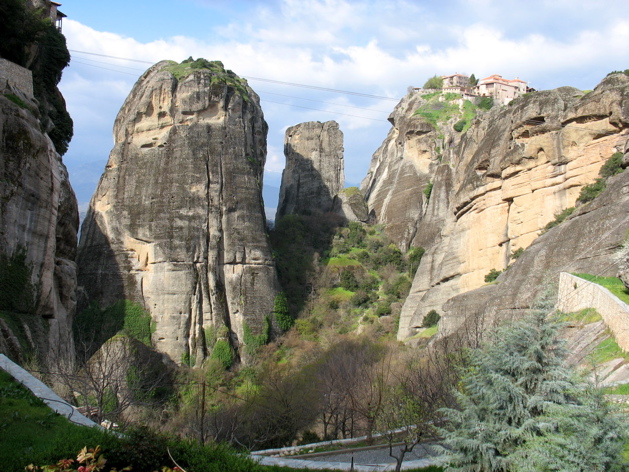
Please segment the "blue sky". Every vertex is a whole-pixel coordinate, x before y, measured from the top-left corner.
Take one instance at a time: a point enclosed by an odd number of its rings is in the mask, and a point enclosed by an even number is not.
[[[549,89],[565,85],[591,90],[609,71],[629,68],[629,0],[536,0],[526,1],[496,0],[440,1],[366,0],[149,0],[95,2],[83,0],[62,0],[61,10],[67,15],[63,27],[72,56],[71,66],[66,69],[60,86],[75,124],[75,136],[64,159],[82,211],[87,207],[113,146],[112,136],[113,120],[135,81],[150,64],[165,59],[180,61],[190,56],[222,61],[225,67],[246,78],[261,98],[262,107],[269,126],[267,163],[265,176],[267,216],[272,218],[275,198],[284,164],[283,143],[285,129],[300,122],[336,120],[345,136],[346,184],[358,185],[368,171],[370,160],[390,129],[387,117],[409,86],[421,86],[429,76],[461,72],[483,77],[496,73],[508,78],[519,77],[538,89]],[[253,78],[273,80],[360,93],[382,97],[377,99],[271,83]]]

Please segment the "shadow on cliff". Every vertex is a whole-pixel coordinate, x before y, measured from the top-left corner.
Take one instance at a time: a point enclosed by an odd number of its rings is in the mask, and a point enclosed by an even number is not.
[[[347,220],[334,211],[335,195],[332,195],[321,174],[314,166],[311,160],[294,151],[288,143],[284,154],[291,155],[294,160],[294,166],[292,172],[293,181],[290,182],[283,176],[275,228],[270,233],[273,253],[281,286],[287,297],[291,314],[294,318],[304,307],[306,302],[316,289],[313,283],[319,261],[328,257],[336,229],[346,224]]]
[[[76,315],[73,326],[77,354],[89,356],[124,327],[124,316],[117,316],[115,308],[117,303],[126,299],[124,288],[123,273],[115,257],[115,253],[92,212],[89,211],[82,226],[77,258],[78,278],[78,295]]]

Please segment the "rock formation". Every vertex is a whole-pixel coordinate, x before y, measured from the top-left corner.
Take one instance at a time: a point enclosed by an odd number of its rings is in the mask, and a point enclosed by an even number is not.
[[[413,113],[413,94],[403,100],[392,116],[394,127],[383,146],[374,157],[368,178],[363,182],[370,208],[378,221],[394,228],[393,233],[400,246],[421,246],[427,249],[402,312],[398,339],[405,339],[412,335],[431,308],[441,312],[446,301],[459,294],[485,285],[484,276],[492,269],[502,270],[506,268],[514,251],[528,247],[558,212],[574,205],[582,187],[595,181],[602,163],[625,145],[629,120],[629,76],[617,74],[607,78],[589,95],[570,87],[535,93],[519,99],[504,107],[495,107],[486,115],[473,121],[471,127],[458,139],[449,131],[452,121],[436,127]],[[428,180],[432,183],[429,202],[422,193]]]
[[[120,111],[114,125],[115,144],[83,225],[79,250],[79,282],[92,300],[105,307],[123,298],[140,304],[150,312],[154,324],[153,345],[176,362],[202,360],[208,353],[217,337],[228,342],[241,356],[248,336],[268,335],[267,316],[271,316],[278,285],[266,232],[261,190],[266,153],[267,126],[254,91],[231,71],[225,71],[221,63],[201,60],[179,64],[167,61],[154,65],[138,80]]]
[[[55,362],[72,360],[74,353],[72,334],[72,323],[76,302],[76,267],[75,263],[78,223],[78,212],[76,198],[69,183],[67,171],[49,136],[41,131],[40,115],[34,98],[19,88],[0,80],[0,179],[0,286],[2,305],[0,310],[15,312],[17,317],[13,327],[0,317],[0,351],[20,362],[26,347]]]
[[[290,214],[296,214],[313,211],[328,212],[334,209],[334,199],[344,188],[343,135],[335,121],[322,122],[308,122],[299,124],[287,129],[285,137],[285,147],[286,165],[283,173],[277,214],[277,218]]]

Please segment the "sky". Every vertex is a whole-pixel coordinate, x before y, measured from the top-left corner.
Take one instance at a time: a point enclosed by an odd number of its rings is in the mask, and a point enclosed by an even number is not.
[[[104,1],[62,0],[63,30],[72,59],[59,85],[74,123],[74,137],[64,158],[82,213],[86,210],[113,147],[112,131],[114,119],[136,80],[150,65],[166,58],[180,62],[188,57],[218,60],[248,82],[258,95],[269,128],[264,197],[268,218],[273,218],[284,164],[283,145],[286,128],[302,122],[336,120],[343,132],[346,186],[358,186],[368,171],[372,155],[383,142],[392,125],[386,119],[410,86],[421,87],[429,77],[456,73],[473,74],[479,79],[497,73],[508,79],[518,77],[539,91],[567,85],[584,90],[593,89],[610,71],[629,69],[629,0],[439,0],[173,0],[110,0]]]

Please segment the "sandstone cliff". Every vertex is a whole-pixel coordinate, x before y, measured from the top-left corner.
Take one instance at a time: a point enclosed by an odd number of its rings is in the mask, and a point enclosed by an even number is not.
[[[379,222],[387,224],[400,246],[422,246],[427,249],[402,312],[398,339],[405,339],[414,333],[425,315],[432,309],[441,312],[446,301],[459,294],[484,285],[484,276],[492,269],[503,270],[509,263],[512,252],[529,246],[540,234],[545,225],[560,211],[574,205],[582,187],[593,182],[606,159],[624,146],[628,134],[629,112],[629,77],[619,74],[607,78],[592,92],[587,94],[569,87],[535,93],[519,99],[504,107],[497,107],[471,122],[471,127],[458,138],[451,130],[452,120],[434,126],[412,110],[422,104],[417,92],[409,94],[397,107],[391,118],[394,128],[372,161],[370,173],[363,183],[370,207]],[[424,190],[429,180],[432,184],[429,201]]]
[[[105,307],[123,298],[140,304],[150,312],[154,324],[153,345],[176,362],[201,360],[208,354],[217,338],[229,342],[236,351],[251,337],[269,335],[265,317],[271,316],[277,289],[277,279],[265,228],[265,217],[261,193],[267,130],[257,95],[245,82],[216,62],[188,60],[181,64],[165,61],[154,65],[138,80],[119,113],[114,126],[115,144],[83,225],[78,260],[80,282],[92,300]]]
[[[337,123],[333,121],[323,122],[308,122],[299,124],[287,129],[285,137],[285,147],[286,165],[282,175],[282,180],[277,215],[278,219],[287,214],[296,214],[313,211],[328,212],[333,210],[335,197],[340,193],[344,185],[343,135]]]
[[[71,361],[73,357],[72,323],[76,302],[76,268],[75,261],[78,224],[78,212],[76,198],[70,186],[66,169],[49,136],[42,132],[36,101],[22,90],[3,81],[0,85],[0,310],[6,313],[0,319],[0,351],[20,362],[26,350],[31,349],[42,357],[59,362],[63,360]]]

